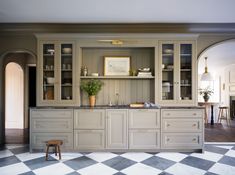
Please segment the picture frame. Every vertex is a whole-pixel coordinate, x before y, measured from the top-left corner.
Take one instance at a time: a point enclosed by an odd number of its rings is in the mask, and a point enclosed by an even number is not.
[[[130,67],[130,56],[105,56],[104,59],[104,76],[111,76],[124,75],[128,76],[129,75]]]

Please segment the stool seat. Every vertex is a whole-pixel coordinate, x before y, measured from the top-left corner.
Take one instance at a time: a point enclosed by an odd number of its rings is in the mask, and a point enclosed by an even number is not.
[[[44,159],[48,160],[48,155],[49,147],[54,147],[55,149],[55,154],[57,157],[57,150],[59,154],[59,159],[61,159],[61,154],[60,145],[64,144],[63,143],[63,141],[61,140],[49,140],[47,141],[46,142],[46,158]]]
[[[221,122],[222,119],[226,120],[228,126],[229,124],[230,126],[230,118],[228,114],[229,114],[228,109],[229,111],[229,107],[225,106],[220,106],[219,109],[219,113],[217,123],[221,123]]]

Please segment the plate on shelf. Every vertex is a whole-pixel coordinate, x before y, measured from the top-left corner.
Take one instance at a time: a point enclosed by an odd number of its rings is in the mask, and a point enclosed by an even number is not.
[[[167,69],[173,69],[174,67],[174,65],[169,65],[168,64]]]

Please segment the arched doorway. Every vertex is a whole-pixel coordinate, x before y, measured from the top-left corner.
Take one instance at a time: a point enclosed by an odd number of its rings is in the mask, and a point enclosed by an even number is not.
[[[234,121],[235,115],[235,48],[235,39],[231,39],[229,40],[223,41],[215,44],[209,47],[202,52],[198,58],[198,88],[204,88],[208,86],[214,91],[208,102],[213,104],[213,116],[215,124],[211,125],[210,121],[211,121],[212,108],[208,107],[207,111],[209,122],[205,127],[205,140],[215,142],[235,142],[235,119]],[[219,111],[219,106],[225,106],[229,107],[230,115],[232,119],[230,127],[224,119],[221,124],[217,122],[218,115]],[[203,82],[199,80],[205,68],[205,57],[208,57],[207,62],[208,70],[213,76],[214,80],[210,82]],[[198,102],[203,101],[202,97],[198,93]]]
[[[3,101],[2,101],[4,112],[4,121],[3,133],[4,143],[21,143],[25,144],[29,143],[29,107],[33,107],[36,106],[36,59],[35,55],[28,51],[11,51],[13,52],[8,52],[2,56],[3,62],[3,83],[2,81],[3,87]],[[11,119],[7,117],[11,114]],[[15,90],[14,87],[18,87]],[[18,104],[14,104],[15,101]]]
[[[6,65],[5,72],[5,128],[8,129],[23,129],[24,127],[23,119],[24,113],[24,107],[23,103],[25,101],[23,100],[24,94],[23,87],[24,89],[24,83],[23,70],[19,64],[12,62],[11,62]]]

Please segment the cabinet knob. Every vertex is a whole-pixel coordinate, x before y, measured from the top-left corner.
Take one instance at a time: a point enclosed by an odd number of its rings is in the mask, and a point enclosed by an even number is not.
[[[171,113],[166,113],[167,116],[171,115],[169,114]]]
[[[195,116],[198,114],[194,113],[192,114]]]
[[[170,141],[169,137],[168,139],[167,137],[167,141]]]
[[[198,139],[194,138],[193,137],[193,141],[196,141]]]
[[[171,124],[167,124],[167,127],[171,126],[169,125]]]
[[[197,126],[195,125],[197,124],[193,124],[193,127]]]

